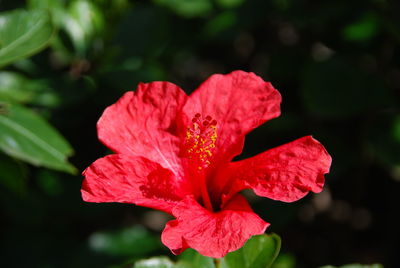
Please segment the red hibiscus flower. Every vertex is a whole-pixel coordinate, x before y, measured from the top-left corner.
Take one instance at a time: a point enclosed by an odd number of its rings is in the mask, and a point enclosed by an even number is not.
[[[241,153],[246,134],[265,122],[280,115],[281,96],[273,86],[254,74],[241,71],[236,71],[226,75],[213,75],[188,97],[178,86],[168,82],[141,83],[135,92],[128,92],[116,103],[106,109],[97,124],[99,140],[116,153],[97,160],[83,172],[85,179],[82,186],[83,200],[90,202],[115,202],[130,203],[164,211],[177,218],[168,222],[162,234],[162,241],[175,255],[190,247],[207,256],[218,258],[241,247],[253,235],[262,234],[269,225],[253,212],[248,203],[239,192],[244,189],[252,189],[257,195],[286,202],[292,202],[305,196],[309,191],[321,192],[324,182],[324,176],[329,170],[331,158],[322,145],[310,136],[304,137],[282,146],[267,151],[248,159],[231,163],[233,157]]]

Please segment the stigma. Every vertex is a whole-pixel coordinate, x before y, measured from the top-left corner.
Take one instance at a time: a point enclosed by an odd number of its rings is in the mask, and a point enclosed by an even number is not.
[[[215,146],[217,138],[217,121],[208,115],[203,118],[202,114],[197,113],[193,118],[190,125],[187,128],[186,133],[185,146],[187,155],[189,159],[196,162],[198,170],[201,170],[209,166],[211,162],[210,162]]]

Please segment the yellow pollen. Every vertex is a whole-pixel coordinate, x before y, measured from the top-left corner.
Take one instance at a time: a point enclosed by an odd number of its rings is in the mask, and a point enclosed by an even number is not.
[[[200,114],[196,114],[192,120],[192,124],[187,128],[186,135],[185,144],[186,150],[188,154],[188,158],[197,161],[199,165],[198,168],[200,170],[209,166],[210,164],[210,159],[213,153],[213,149],[215,148],[215,144],[217,139],[217,121],[213,120],[211,116],[206,116],[204,119]]]

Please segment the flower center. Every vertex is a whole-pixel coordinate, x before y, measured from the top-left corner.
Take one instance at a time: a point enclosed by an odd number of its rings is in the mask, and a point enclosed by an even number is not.
[[[217,138],[217,121],[208,115],[203,118],[201,114],[197,113],[193,118],[190,125],[188,126],[184,143],[184,155],[191,161],[189,169],[192,179],[193,187],[199,191],[200,197],[199,201],[204,207],[210,211],[213,211],[213,207],[211,201],[208,189],[207,181],[207,177],[205,169],[210,165]]]
[[[188,158],[193,160],[197,162],[198,168],[200,170],[209,166],[210,164],[210,160],[214,150],[217,137],[217,121],[210,116],[209,115],[204,118],[198,113],[193,117],[191,126],[188,127],[186,133],[185,145],[187,150]]]

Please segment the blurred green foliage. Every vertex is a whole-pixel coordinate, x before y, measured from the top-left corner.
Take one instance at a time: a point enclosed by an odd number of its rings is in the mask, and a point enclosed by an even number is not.
[[[367,265],[355,264],[348,264],[350,265],[345,265],[338,267],[330,266],[326,266],[320,268],[383,268],[383,266],[378,264]]]
[[[0,5],[0,231],[0,250],[4,267],[132,267],[138,259],[170,254],[160,243],[160,232],[167,217],[163,214],[152,214],[146,209],[123,204],[91,204],[82,202],[79,191],[82,178],[76,173],[109,151],[97,141],[95,125],[104,108],[113,103],[127,90],[134,90],[138,82],[165,80],[178,84],[189,93],[211,74],[241,69],[254,72],[272,83],[283,95],[282,116],[262,126],[247,137],[243,158],[311,133],[324,144],[333,157],[333,166],[324,192],[293,204],[286,204],[249,196],[255,211],[271,224],[270,230],[282,235],[282,253],[276,260],[273,268],[318,267],[328,264],[361,263],[381,263],[388,267],[400,267],[396,247],[400,237],[398,211],[400,183],[400,33],[399,2],[390,0],[321,1],[309,0],[157,0],[149,1],[127,0],[1,0]],[[208,261],[189,250],[180,260],[195,258]],[[167,263],[177,263],[174,259],[163,260]]]
[[[92,249],[98,252],[114,256],[132,256],[137,255],[142,256],[158,249],[162,246],[160,240],[146,230],[144,227],[138,225],[130,228],[121,229],[115,232],[101,232],[93,233],[89,239],[89,243]]]

